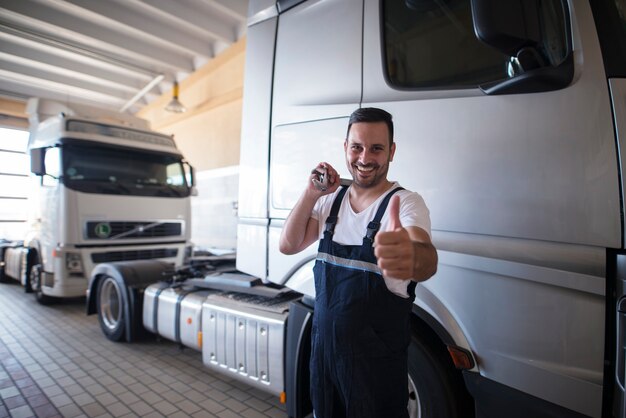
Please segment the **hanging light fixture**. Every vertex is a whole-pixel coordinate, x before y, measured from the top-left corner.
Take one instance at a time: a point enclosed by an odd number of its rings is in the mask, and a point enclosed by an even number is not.
[[[165,108],[165,110],[170,112],[177,113],[182,113],[187,110],[181,102],[180,102],[178,97],[179,93],[179,86],[177,81],[174,81],[173,92],[173,97],[172,99]]]

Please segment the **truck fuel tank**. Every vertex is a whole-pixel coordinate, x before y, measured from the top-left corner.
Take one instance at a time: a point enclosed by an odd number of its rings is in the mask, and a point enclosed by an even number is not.
[[[162,282],[148,286],[145,291],[144,298],[143,323],[146,329],[165,338],[182,344],[199,351],[202,349],[199,334],[201,330],[201,315],[202,305],[207,296],[215,291],[211,290],[168,285]]]

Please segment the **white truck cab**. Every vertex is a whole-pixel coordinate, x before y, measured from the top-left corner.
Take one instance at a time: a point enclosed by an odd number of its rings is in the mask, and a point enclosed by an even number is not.
[[[8,248],[3,252],[7,267],[4,274],[22,281],[28,291],[34,291],[39,301],[48,301],[52,297],[70,297],[85,296],[88,278],[95,265],[102,262],[155,259],[181,265],[190,246],[190,200],[193,184],[192,167],[185,162],[172,137],[151,131],[146,121],[131,116],[82,107],[71,109],[58,103],[36,100],[30,100],[27,109],[30,115],[31,131],[28,147],[31,159],[34,187],[32,198],[31,228],[21,247]]]

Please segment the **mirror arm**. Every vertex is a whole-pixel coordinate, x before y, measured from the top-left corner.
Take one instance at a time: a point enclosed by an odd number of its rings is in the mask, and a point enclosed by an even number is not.
[[[567,87],[573,79],[574,73],[574,64],[573,55],[571,52],[560,65],[555,67],[549,66],[530,70],[512,78],[484,84],[479,86],[483,93],[490,95],[516,94],[525,93],[533,93],[549,91],[561,89]]]

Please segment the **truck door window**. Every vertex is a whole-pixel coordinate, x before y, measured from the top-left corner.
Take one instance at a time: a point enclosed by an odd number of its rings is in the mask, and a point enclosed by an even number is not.
[[[408,89],[435,88],[469,88],[518,75],[519,69],[511,64],[511,58],[481,42],[476,38],[473,27],[470,0],[406,0],[402,1],[383,1],[382,8],[384,35],[385,70],[387,81],[394,87]],[[540,38],[535,47],[547,63],[556,66],[567,57],[568,47],[564,10],[560,0],[546,0],[536,2],[540,23]]]

